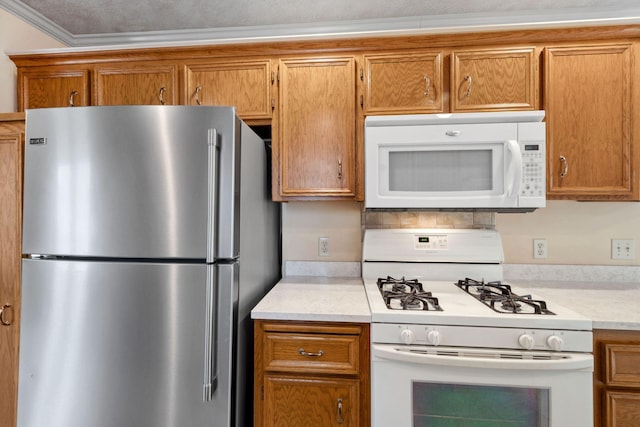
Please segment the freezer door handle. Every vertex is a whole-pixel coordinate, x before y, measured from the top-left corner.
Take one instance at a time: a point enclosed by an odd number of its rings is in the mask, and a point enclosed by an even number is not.
[[[205,335],[204,379],[203,386],[203,402],[210,402],[213,398],[213,394],[216,388],[217,382],[216,344],[217,340],[216,332],[217,328],[217,318],[216,313],[217,301],[216,282],[214,272],[216,268],[213,264],[207,266],[206,288]]]
[[[218,139],[218,133],[215,128],[208,131],[208,199],[207,204],[208,208],[207,217],[207,251],[206,258],[208,263],[213,262],[216,256],[216,218],[217,196],[218,161],[220,146]]]

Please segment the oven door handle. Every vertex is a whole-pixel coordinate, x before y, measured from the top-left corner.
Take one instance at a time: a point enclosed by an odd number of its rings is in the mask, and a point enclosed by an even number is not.
[[[488,369],[523,370],[550,370],[554,371],[585,370],[593,371],[593,356],[589,353],[524,352],[493,349],[469,349],[409,346],[404,347],[389,345],[373,345],[372,352],[374,357],[385,360],[426,365]]]

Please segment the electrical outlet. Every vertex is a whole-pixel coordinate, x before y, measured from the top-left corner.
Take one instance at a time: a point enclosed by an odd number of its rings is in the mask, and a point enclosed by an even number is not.
[[[329,256],[329,238],[327,237],[319,237],[318,244],[318,255],[324,257]]]
[[[546,239],[534,239],[533,242],[533,257],[536,259],[543,259],[547,258],[547,244]]]
[[[611,239],[611,259],[631,260],[635,259],[634,239]]]

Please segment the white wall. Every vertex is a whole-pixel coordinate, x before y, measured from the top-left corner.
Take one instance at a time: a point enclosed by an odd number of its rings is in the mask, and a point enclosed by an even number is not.
[[[594,202],[548,201],[548,207],[524,214],[497,214],[495,224],[501,235],[507,263],[546,264],[640,265],[640,203],[626,202]],[[283,205],[283,260],[328,261],[359,261],[361,256],[361,204],[353,202],[290,202]],[[631,261],[610,260],[612,238],[636,239],[636,259]],[[533,239],[542,238],[547,239],[548,259],[533,259]],[[318,237],[330,237],[330,257],[318,257]]]
[[[54,39],[2,9],[0,9],[0,112],[17,112],[17,74],[16,67],[6,54],[7,51],[21,51],[51,48],[60,48],[65,46],[58,41]]]

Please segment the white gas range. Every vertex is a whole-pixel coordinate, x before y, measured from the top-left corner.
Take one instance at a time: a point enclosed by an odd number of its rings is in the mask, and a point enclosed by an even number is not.
[[[592,381],[593,363],[591,321],[571,310],[503,282],[502,268],[503,252],[499,234],[494,230],[459,229],[373,229],[365,231],[362,271],[365,289],[372,313],[372,417],[374,426],[490,426],[562,427],[566,426],[585,427],[592,425]],[[486,410],[487,399],[496,403],[503,409],[501,414]],[[399,403],[392,406],[383,403],[389,399]],[[467,402],[462,409],[456,402]],[[506,395],[510,403],[505,407]]]

